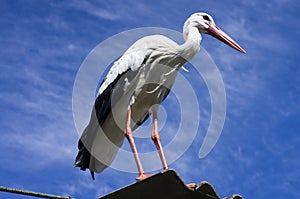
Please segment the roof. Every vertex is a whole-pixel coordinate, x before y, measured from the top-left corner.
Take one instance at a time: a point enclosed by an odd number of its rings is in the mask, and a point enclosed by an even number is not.
[[[212,185],[207,182],[202,182],[196,185],[192,188],[187,187],[176,172],[173,170],[169,170],[159,173],[139,182],[137,182],[98,199],[161,199],[159,198],[168,199],[221,199],[215,190]],[[243,199],[240,195],[235,194],[224,199]]]

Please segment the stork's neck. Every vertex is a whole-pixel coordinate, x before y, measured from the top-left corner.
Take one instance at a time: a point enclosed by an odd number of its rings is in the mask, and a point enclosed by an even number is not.
[[[202,39],[201,35],[196,27],[185,27],[183,32],[185,41],[182,45],[180,45],[178,50],[178,54],[188,61],[194,57],[196,53],[200,50],[200,43]]]

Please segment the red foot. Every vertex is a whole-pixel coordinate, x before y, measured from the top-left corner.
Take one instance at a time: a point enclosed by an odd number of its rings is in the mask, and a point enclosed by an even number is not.
[[[185,185],[189,188],[193,188],[192,189],[196,187],[197,185],[194,183],[190,183]]]
[[[144,180],[145,179],[153,175],[149,174],[147,174],[143,173],[139,175],[136,179],[138,181]]]

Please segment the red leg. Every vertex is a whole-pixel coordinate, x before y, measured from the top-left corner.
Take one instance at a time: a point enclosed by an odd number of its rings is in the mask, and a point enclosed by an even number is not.
[[[152,111],[153,116],[152,127],[152,139],[156,147],[160,157],[162,164],[164,170],[167,170],[168,168],[165,158],[162,146],[161,147],[160,136],[158,132],[158,122],[157,111],[156,109]]]
[[[131,109],[132,108],[128,107],[128,112],[126,126],[125,132],[124,132],[126,137],[128,140],[134,156],[137,166],[139,172],[139,176],[135,179],[138,180],[142,180],[150,176],[151,175],[145,174],[145,173],[142,167],[142,165],[138,155],[137,149],[133,138],[133,131],[132,131],[130,123],[131,123]]]

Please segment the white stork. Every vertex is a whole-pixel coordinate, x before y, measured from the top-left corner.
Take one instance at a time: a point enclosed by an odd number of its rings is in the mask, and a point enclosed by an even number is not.
[[[158,130],[158,115],[157,117],[158,106],[167,96],[173,84],[179,69],[199,51],[202,38],[200,33],[209,34],[242,53],[247,52],[242,48],[217,26],[211,16],[202,12],[192,14],[185,22],[183,28],[184,43],[180,46],[165,36],[159,35],[146,36],[137,41],[114,63],[100,86],[94,105],[90,121],[83,133],[79,141],[78,146],[79,151],[74,166],[79,167],[83,170],[89,169],[94,180],[94,172],[99,173],[111,164],[123,142],[125,137],[128,139],[138,168],[139,176],[135,179],[140,180],[149,177],[145,173],[142,166],[133,137],[133,131],[147,119],[152,113],[152,138],[159,154],[164,171],[168,168],[160,141],[160,136]]]

